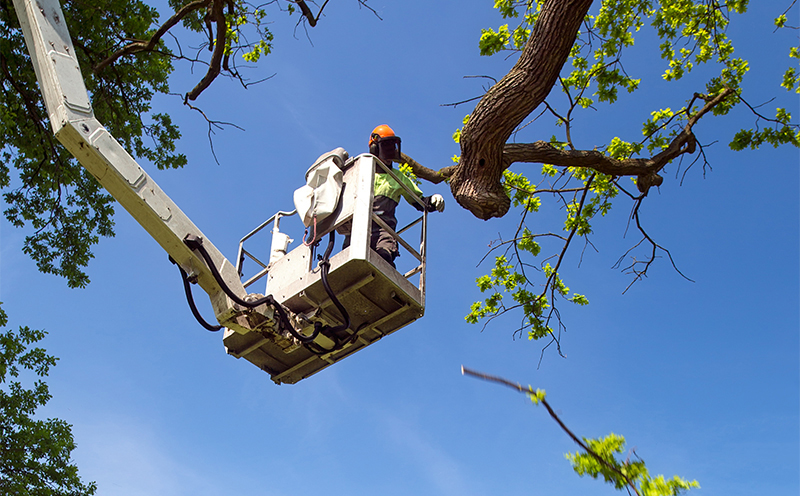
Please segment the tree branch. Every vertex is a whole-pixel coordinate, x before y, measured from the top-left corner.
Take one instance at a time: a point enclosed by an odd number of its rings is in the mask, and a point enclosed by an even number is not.
[[[93,69],[94,74],[98,74],[121,57],[144,51],[152,51],[164,35],[173,27],[185,17],[193,11],[198,10],[211,4],[214,0],[197,0],[183,7],[164,23],[148,41],[138,40],[127,45],[96,65]]]
[[[418,178],[423,179],[432,183],[437,184],[448,179],[456,169],[456,165],[445,167],[437,171],[428,168],[423,166],[404,153],[401,153],[401,160],[405,163],[409,165],[414,173]]]
[[[576,38],[578,30],[593,0],[547,0],[520,57],[512,69],[497,84],[490,88],[475,108],[464,128],[461,137],[461,162],[452,177],[451,190],[458,203],[469,210],[478,218],[503,217],[510,207],[510,201],[500,182],[504,169],[508,166],[503,157],[503,148],[516,127],[542,103],[551,91],[568,56]]]
[[[509,143],[503,147],[503,157],[507,167],[517,162],[550,164],[559,167],[577,167],[588,168],[607,175],[616,176],[637,176],[637,186],[642,193],[646,193],[650,187],[660,185],[663,179],[658,174],[670,161],[685,153],[693,154],[696,149],[696,140],[692,131],[693,126],[706,114],[735,92],[727,87],[714,98],[705,98],[701,95],[694,96],[705,100],[704,106],[690,117],[682,130],[663,151],[649,158],[614,159],[597,150],[561,150],[544,141],[525,144]]]
[[[304,0],[295,0],[294,3],[296,3],[300,9],[302,14],[307,20],[311,27],[315,27],[323,11],[329,0],[325,0],[325,1],[320,8],[318,14],[315,16]]]
[[[536,396],[537,401],[541,402],[547,410],[549,414],[569,437],[582,449],[594,458],[601,464],[622,478],[626,483],[637,495],[641,496],[640,492],[629,477],[589,447],[569,429],[555,412],[543,396]],[[461,370],[463,375],[469,375],[473,377],[507,386],[530,397],[536,394],[531,387],[525,388],[518,383],[514,383],[506,379],[476,371],[467,368],[462,365]]]
[[[214,41],[214,47],[208,71],[198,84],[192,90],[186,94],[186,101],[190,100],[194,101],[216,78],[219,74],[221,65],[225,51],[227,28],[227,24],[224,13],[225,0],[212,0],[211,9],[207,20],[216,23],[216,37]]]

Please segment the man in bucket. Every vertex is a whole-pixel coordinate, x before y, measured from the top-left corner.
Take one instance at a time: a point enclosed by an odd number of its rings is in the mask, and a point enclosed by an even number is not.
[[[373,212],[381,218],[392,230],[396,229],[397,223],[395,212],[401,196],[409,203],[420,211],[424,209],[429,212],[436,211],[442,212],[445,206],[443,196],[436,194],[425,198],[419,187],[401,173],[396,173],[401,182],[423,200],[424,207],[415,202],[411,196],[387,173],[378,167],[375,174]],[[401,163],[401,140],[388,125],[380,125],[373,130],[369,139],[369,152],[377,157],[385,165],[391,169],[393,162]],[[394,260],[399,255],[398,244],[392,235],[374,222],[372,228],[370,246],[384,259],[394,267]]]

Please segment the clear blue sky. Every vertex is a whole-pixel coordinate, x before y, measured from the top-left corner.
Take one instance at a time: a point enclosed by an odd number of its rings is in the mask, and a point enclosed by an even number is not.
[[[798,495],[800,405],[798,155],[796,148],[734,154],[726,148],[733,125],[709,118],[696,132],[714,169],[692,168],[682,182],[670,165],[660,191],[653,191],[641,214],[651,235],[670,250],[688,283],[663,258],[651,269],[649,278],[622,295],[631,277],[609,268],[639,238],[631,231],[624,237],[630,205],[622,200],[608,217],[599,220],[579,268],[582,245],[576,244],[563,272],[567,285],[590,299],[589,307],[563,307],[565,360],[549,349],[538,366],[541,344],[511,337],[517,318],[502,320],[484,329],[464,323],[469,304],[481,297],[473,281],[489,267],[476,267],[491,241],[514,227],[517,213],[489,222],[478,221],[457,206],[445,185],[422,184],[426,194],[443,193],[448,203],[445,213],[430,215],[427,309],[425,318],[296,386],[277,386],[250,363],[225,355],[220,336],[198,327],[186,306],[178,273],[157,244],[119,207],[115,238],[101,240],[88,271],[93,282],[85,290],[69,290],[62,279],[40,274],[20,250],[26,232],[0,223],[0,296],[13,324],[49,330],[44,346],[61,359],[48,380],[54,397],[43,413],[70,421],[78,444],[74,457],[85,480],[97,480],[100,495],[409,495],[431,496],[616,494],[612,486],[575,476],[563,454],[577,449],[542,409],[512,391],[459,375],[461,364],[547,390],[550,402],[573,431],[588,438],[622,433],[653,473],[697,479],[703,487],[690,495]],[[181,149],[190,159],[185,170],[161,172],[142,164],[223,253],[233,261],[239,238],[276,211],[291,209],[292,190],[302,185],[305,170],[319,154],[341,145],[354,155],[365,151],[369,130],[388,122],[403,139],[403,151],[433,169],[446,165],[459,150],[450,137],[470,108],[439,106],[481,94],[481,82],[462,75],[503,75],[511,61],[477,56],[479,29],[502,24],[488,0],[372,1],[383,22],[352,0],[331,2],[321,23],[309,33],[313,45],[282,16],[275,16],[275,51],[250,75],[275,77],[246,91],[220,80],[197,101],[210,116],[242,126],[214,135],[219,166],[211,159],[204,122],[170,98],[157,102],[182,125]],[[576,131],[576,145],[590,148],[623,133],[633,137],[651,109],[680,106],[702,85],[694,80],[670,86],[658,81],[662,67],[648,54],[633,54],[628,68],[643,80],[643,92],[610,109],[600,105]],[[795,32],[773,34],[772,21],[790,2],[751,2],[752,17],[736,20],[731,35],[753,68],[745,87],[756,104],[777,95],[784,106],[797,113],[797,99],[776,86]],[[554,132],[546,118],[529,127],[519,141],[549,138]],[[541,215],[542,230],[559,229],[557,208],[546,204]],[[201,75],[176,75],[172,90],[185,93]],[[738,111],[738,123],[751,126],[753,118]],[[539,166],[521,165],[514,170],[536,172]]]

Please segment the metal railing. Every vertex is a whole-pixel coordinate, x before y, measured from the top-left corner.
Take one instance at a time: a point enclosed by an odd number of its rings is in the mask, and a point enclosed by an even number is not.
[[[269,268],[268,263],[266,264],[244,248],[244,243],[268,225],[274,221],[274,229],[279,231],[279,225],[281,217],[288,217],[297,214],[297,209],[289,212],[285,211],[280,211],[276,213],[242,238],[239,243],[237,257],[236,270],[240,277],[243,277],[243,266],[245,257],[249,258],[259,265],[262,269],[247,281],[243,283],[244,287],[248,287],[263,277],[268,274]]]

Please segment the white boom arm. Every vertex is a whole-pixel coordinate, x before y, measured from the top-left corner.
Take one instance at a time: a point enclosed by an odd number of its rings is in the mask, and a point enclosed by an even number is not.
[[[242,314],[248,313],[245,308],[235,304],[222,290],[204,261],[183,242],[189,234],[205,239],[203,244],[227,286],[240,298],[244,299],[247,294],[233,265],[204,237],[200,231],[103,126],[94,116],[92,108],[62,11],[58,0],[13,0],[19,18],[55,136],[188,274],[209,294],[218,322],[238,332],[246,333],[250,328]],[[272,310],[261,306],[259,313],[271,321]]]

